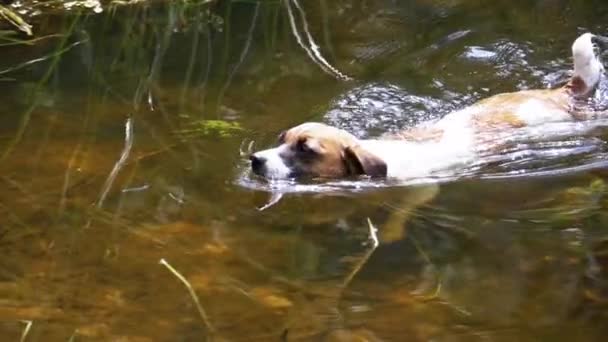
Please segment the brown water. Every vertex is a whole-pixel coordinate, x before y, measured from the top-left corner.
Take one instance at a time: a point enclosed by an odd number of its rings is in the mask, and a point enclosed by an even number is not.
[[[436,117],[496,92],[554,86],[568,77],[570,42],[585,30],[607,34],[608,3],[601,1],[451,1],[429,0],[387,1],[298,1],[224,1],[210,6],[206,4],[136,4],[95,15],[71,11],[31,17],[37,37],[49,36],[29,45],[0,46],[0,248],[0,336],[7,341],[60,341],[198,341],[206,339],[256,341],[550,341],[601,340],[608,332],[605,320],[608,309],[608,244],[604,133],[568,137],[546,144],[525,144],[523,157],[510,156],[474,177],[443,183],[433,200],[417,208],[403,207],[403,198],[412,200],[430,188],[420,186],[286,185],[284,198],[264,211],[256,210],[271,198],[267,186],[250,176],[239,152],[253,140],[258,148],[272,143],[280,130],[307,120],[326,121],[367,137]],[[382,240],[369,259],[368,217],[386,237],[385,224],[399,209],[412,211],[398,241]],[[164,259],[190,282],[209,320],[205,323],[186,287],[159,260]],[[312,38],[319,46],[319,55],[308,49]],[[1,33],[2,45],[17,37]]]

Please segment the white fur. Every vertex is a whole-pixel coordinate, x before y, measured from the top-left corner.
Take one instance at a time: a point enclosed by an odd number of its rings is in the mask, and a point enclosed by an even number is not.
[[[546,105],[546,102],[540,100],[532,97],[518,106],[517,107],[514,112],[519,120],[523,121],[527,125],[539,125],[545,123],[559,121],[570,121],[572,117],[568,112],[560,108]]]
[[[423,142],[399,140],[364,140],[360,142],[364,148],[384,160],[387,164],[387,177],[402,180],[423,177],[429,177],[441,172],[457,169],[457,166],[469,163],[475,157],[474,134],[471,119],[473,112],[465,109],[451,114],[433,124],[432,127],[444,130],[440,140]]]
[[[289,177],[291,172],[289,168],[283,161],[280,156],[281,152],[287,147],[283,145],[275,148],[260,151],[255,153],[255,156],[266,160],[265,163],[266,172],[265,173],[266,177],[273,179],[284,179]]]
[[[387,165],[387,178],[402,180],[430,177],[449,170],[453,170],[459,165],[464,165],[471,161],[474,156],[473,150],[467,147],[466,138],[459,142],[453,143],[446,139],[442,139],[438,142],[434,142],[418,143],[414,142],[391,140],[393,141],[373,140],[362,141],[362,146],[385,161]]]
[[[457,171],[459,166],[473,162],[482,146],[477,146],[475,127],[474,128],[475,116],[482,116],[489,106],[496,106],[496,104],[479,103],[450,114],[436,122],[428,123],[429,127],[443,132],[440,139],[423,142],[400,140],[359,140],[361,146],[387,163],[387,177],[404,180],[414,178],[431,177],[439,173],[445,175],[451,171]],[[522,122],[531,127],[550,122],[570,121],[572,117],[567,111],[551,102],[540,100],[545,96],[534,91],[522,92],[521,96],[528,97],[525,101],[514,101],[499,104],[503,106],[511,106],[511,110]],[[579,76],[585,83],[587,89],[593,88],[599,80],[604,69],[592,42],[593,34],[587,33],[580,36],[574,43],[572,47],[574,62],[574,77]],[[287,178],[291,171],[279,156],[285,146],[280,147],[258,152],[255,155],[266,159],[266,176],[270,178]],[[498,138],[500,131],[489,131],[490,138]],[[306,125],[323,125],[318,123],[307,123]]]
[[[594,35],[590,33],[585,33],[575,40],[572,46],[573,61],[574,67],[574,77],[580,77],[586,85],[587,89],[591,89],[597,84],[604,69],[604,68],[596,53],[592,39]]]

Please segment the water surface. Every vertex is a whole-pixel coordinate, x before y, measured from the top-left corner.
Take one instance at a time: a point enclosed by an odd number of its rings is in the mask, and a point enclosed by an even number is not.
[[[27,45],[2,46],[0,65],[0,240],[4,256],[0,261],[0,335],[17,341],[26,330],[26,341],[199,341],[206,338],[253,341],[349,341],[355,338],[371,341],[539,341],[599,340],[606,335],[607,292],[606,137],[605,121],[550,126],[551,136],[536,134],[467,171],[467,177],[442,179],[439,188],[422,181],[399,185],[365,181],[279,185],[284,197],[264,211],[257,210],[271,198],[268,185],[251,176],[239,152],[253,141],[258,149],[270,145],[281,130],[310,119],[340,126],[364,138],[436,118],[498,92],[557,86],[568,77],[571,42],[582,31],[607,33],[608,4],[601,1],[381,1],[291,1],[278,2],[154,3],[119,6],[94,15],[92,11],[28,12],[37,37],[46,37]],[[159,261],[163,258],[190,281],[209,320],[204,323],[186,287]],[[393,214],[405,210],[410,218],[401,231],[383,231]],[[379,228],[380,245],[369,258],[368,220]],[[433,199],[420,206],[408,205],[427,195]],[[16,38],[1,34],[0,44]]]

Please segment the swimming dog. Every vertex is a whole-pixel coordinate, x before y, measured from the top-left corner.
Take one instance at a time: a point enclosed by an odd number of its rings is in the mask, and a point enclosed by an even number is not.
[[[463,109],[453,112],[434,122],[428,122],[379,139],[361,140],[346,131],[320,123],[305,123],[281,133],[279,137],[279,146],[254,153],[250,157],[252,172],[269,179],[279,179],[303,177],[320,178],[341,178],[355,176],[383,177],[398,179],[407,179],[431,176],[442,171],[458,169],[457,166],[473,163],[480,150],[498,148],[505,142],[495,138],[497,133],[523,127],[538,125],[543,123],[579,120],[584,118],[585,112],[577,110],[575,103],[590,96],[600,80],[604,69],[599,57],[598,44],[607,45],[608,38],[589,33],[585,33],[577,38],[572,46],[573,64],[573,73],[569,81],[562,87],[554,89],[527,90],[491,96]]]

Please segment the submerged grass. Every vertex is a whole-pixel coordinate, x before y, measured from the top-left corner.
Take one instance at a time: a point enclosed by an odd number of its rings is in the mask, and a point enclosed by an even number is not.
[[[29,36],[33,35],[32,30],[32,26],[25,21],[22,17],[11,9],[0,4],[0,17],[1,17],[12,25],[19,30],[25,33]]]
[[[180,273],[164,259],[160,259],[159,263],[167,268],[178,280],[184,284],[193,300],[201,318],[210,335],[213,336],[215,333],[215,329],[209,320],[208,316],[206,312],[201,304],[199,299],[196,293],[191,285],[185,277]]]
[[[79,41],[69,44],[69,37],[76,27],[76,25],[79,21],[80,17],[76,16],[68,26],[67,33],[61,39],[56,51],[44,57],[25,62],[15,68],[19,69],[44,60],[50,60],[50,64],[46,71],[36,85],[34,94],[38,94],[39,92],[47,83],[55,73],[62,56],[65,53],[74,47],[84,42],[83,41]],[[28,125],[32,113],[39,106],[40,96],[35,96],[31,103],[22,115],[18,130],[14,136],[9,142],[0,156],[0,161],[4,160],[12,153],[14,148],[20,141]],[[11,72],[17,70],[13,68],[2,72],[2,74]]]

